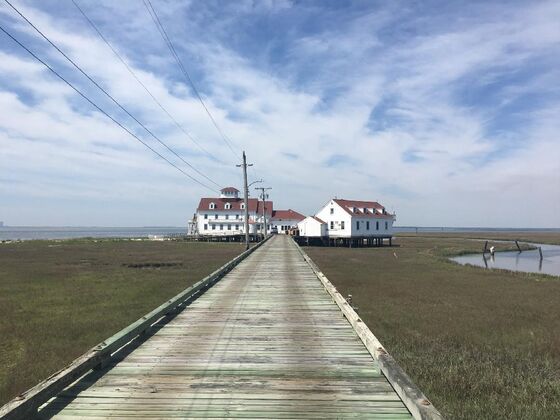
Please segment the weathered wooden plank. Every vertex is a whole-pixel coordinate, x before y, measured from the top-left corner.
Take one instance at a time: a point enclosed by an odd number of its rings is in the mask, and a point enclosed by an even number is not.
[[[357,314],[352,307],[340,293],[336,289],[303,250],[298,246],[299,251],[312,268],[328,293],[330,294],[358,335],[370,353],[376,360],[379,364],[382,371],[415,418],[422,419],[443,419],[443,416],[439,412],[390,355]]]
[[[26,418],[49,399],[91,369],[101,364],[116,351],[153,325],[159,319],[180,307],[191,298],[216,282],[267,241],[264,241],[244,252],[215,271],[208,276],[182,292],[103,342],[93,348],[75,360],[69,365],[20,395],[0,408],[0,418],[8,420]]]
[[[293,242],[287,237],[277,236],[257,250],[205,293],[194,300],[172,320],[155,322],[161,329],[132,351],[117,353],[103,370],[89,373],[64,390],[40,409],[40,418],[187,418],[352,418],[411,419],[411,414],[357,334]]]

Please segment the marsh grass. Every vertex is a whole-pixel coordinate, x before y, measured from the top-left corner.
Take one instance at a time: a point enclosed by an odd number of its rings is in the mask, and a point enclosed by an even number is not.
[[[0,245],[0,404],[4,403],[63,367],[85,351],[139,318],[182,290],[199,280],[244,250],[239,244],[102,240],[71,240],[67,241],[28,241]]]
[[[417,234],[409,232],[404,232],[396,234],[399,237],[418,237],[437,238],[452,239],[452,238],[484,240],[507,241],[513,241],[517,240],[521,243],[525,242],[529,242],[547,244],[555,244],[560,245],[560,232],[548,231],[543,232],[535,231],[517,231],[513,232],[493,231],[485,232],[479,231],[477,232],[420,232]],[[517,249],[514,244],[514,249]]]
[[[493,270],[455,264],[448,260],[448,256],[464,252],[480,252],[483,245],[469,240],[434,237],[398,237],[399,248],[304,248],[344,296],[351,294],[362,318],[404,369],[448,419],[560,419],[560,281],[558,277]],[[499,248],[510,245],[494,244]]]

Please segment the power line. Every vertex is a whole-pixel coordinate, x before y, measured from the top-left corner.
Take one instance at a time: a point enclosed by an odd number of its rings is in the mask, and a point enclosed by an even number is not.
[[[77,93],[99,111],[137,140],[154,153],[176,169],[195,182],[204,187],[212,191],[217,192],[214,188],[210,187],[188,174],[149,145],[109,114],[89,98],[48,64],[40,58],[33,52],[2,26],[0,24],[0,30],[4,33],[21,47],[35,59],[42,64],[56,76]]]
[[[83,9],[79,6],[75,0],[72,0],[72,2],[82,15],[88,22],[98,35],[111,50],[117,58],[118,58],[128,71],[159,107],[190,140],[201,150],[214,160],[217,158],[210,153],[200,144],[196,140],[170,113],[140,79],[124,59],[100,31],[96,24],[90,19]]]
[[[142,123],[110,94],[101,86],[87,73],[67,55],[52,41],[44,34],[24,15],[14,6],[13,6],[9,0],[3,0],[21,17],[54,48],[81,73],[123,111],[137,123],[157,141],[193,170],[221,189],[221,186],[203,173],[194,167],[164,142]]]
[[[235,156],[238,157],[232,146],[231,142],[224,133],[217,123],[204,101],[190,76],[179,57],[173,44],[160,20],[158,15],[150,0],[142,0],[153,21],[175,60],[179,66],[185,78],[192,88],[199,101],[208,115],[211,121],[223,140]]]

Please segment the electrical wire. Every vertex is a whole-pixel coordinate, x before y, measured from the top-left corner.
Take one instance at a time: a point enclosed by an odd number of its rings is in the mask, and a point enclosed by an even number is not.
[[[98,105],[64,77],[27,47],[0,24],[0,30],[15,42],[29,54],[49,70],[62,81],[88,102],[100,112],[150,150],[162,159],[189,178],[200,185],[212,191],[217,192],[214,188],[208,186],[190,175],[183,170],[157,151],[109,114]]]
[[[137,123],[149,134],[157,141],[189,167],[197,173],[221,189],[221,186],[213,180],[197,169],[176,152],[141,122],[100,85],[87,73],[67,55],[52,41],[42,32],[8,0],[3,0],[21,17],[44,39],[53,47],[68,61],[81,73],[123,111]]]
[[[77,3],[75,0],[71,0],[74,5],[101,39],[111,50],[128,71],[158,106],[173,122],[195,145],[207,155],[214,160],[219,160],[210,153],[179,123],[147,87],[140,79],[126,61],[105,37],[97,26]]]
[[[150,0],[142,0],[153,21],[179,67],[183,75],[192,88],[199,101],[209,117],[211,121],[223,140],[237,159],[239,157],[233,148],[232,143],[224,133],[217,123],[204,101],[190,76],[177,53],[175,48]]]

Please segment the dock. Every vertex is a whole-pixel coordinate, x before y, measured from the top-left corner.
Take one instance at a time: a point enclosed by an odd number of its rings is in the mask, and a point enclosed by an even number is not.
[[[226,271],[224,275],[171,316],[163,316],[104,361],[49,398],[36,411],[37,418],[81,418],[85,419],[126,418],[166,419],[179,418],[366,418],[381,419],[442,418],[438,412],[398,366],[344,299],[290,237],[283,235],[274,235]],[[0,411],[7,418],[17,418],[18,402],[11,402]],[[25,400],[47,395],[44,391],[50,384],[44,384],[41,388],[21,397]],[[69,374],[73,368],[60,372],[57,380]]]
[[[337,247],[359,248],[366,247],[382,247],[387,245],[389,246],[393,246],[392,235],[381,235],[373,236],[359,236],[337,237],[333,237],[325,236],[321,237],[305,236],[294,236],[294,239],[299,246],[314,246]]]

